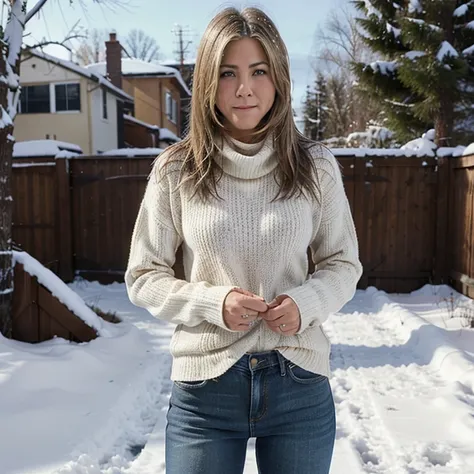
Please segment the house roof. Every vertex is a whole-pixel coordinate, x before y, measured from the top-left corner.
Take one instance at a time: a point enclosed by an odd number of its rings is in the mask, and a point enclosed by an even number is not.
[[[139,59],[129,58],[122,58],[122,76],[170,76],[175,77],[187,95],[191,96],[191,92],[184,81],[180,73],[177,69],[159,64],[146,62]],[[93,71],[102,75],[106,75],[106,62],[98,62],[86,66],[88,70]]]
[[[130,102],[134,101],[133,97],[127,94],[121,89],[112,84],[109,80],[99,73],[78,65],[70,61],[53,56],[38,50],[30,49],[26,53],[55,64],[78,74],[102,85],[117,97]]]

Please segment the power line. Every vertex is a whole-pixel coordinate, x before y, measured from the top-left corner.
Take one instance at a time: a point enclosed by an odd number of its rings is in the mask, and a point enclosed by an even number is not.
[[[177,55],[177,60],[180,65],[181,69],[183,68],[186,54],[189,50],[189,46],[192,44],[192,40],[187,39],[191,33],[189,29],[182,26],[178,24],[176,24],[174,29],[171,32],[175,34],[176,38],[177,49],[172,52]]]

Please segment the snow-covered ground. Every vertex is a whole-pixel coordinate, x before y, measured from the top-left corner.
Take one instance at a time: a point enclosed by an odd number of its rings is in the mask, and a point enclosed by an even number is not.
[[[463,315],[472,315],[474,303],[445,287],[427,286],[409,295],[389,295],[374,288],[358,292],[342,311],[330,318],[325,328],[333,342],[332,359],[333,376],[331,380],[337,411],[337,437],[332,474],[384,473],[397,474],[437,473],[474,474],[474,330],[463,327]],[[86,302],[117,313],[123,321],[95,340],[87,344],[72,344],[60,339],[36,345],[25,344],[0,338],[0,474],[158,474],[164,472],[164,430],[171,384],[168,345],[174,327],[155,319],[129,302],[123,284],[102,285],[77,280],[69,286],[82,296]],[[256,474],[254,441],[250,439],[245,474]]]

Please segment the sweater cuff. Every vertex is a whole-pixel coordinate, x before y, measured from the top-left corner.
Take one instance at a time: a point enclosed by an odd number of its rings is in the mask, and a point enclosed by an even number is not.
[[[209,301],[209,307],[204,316],[205,320],[212,324],[231,332],[240,332],[230,330],[225,323],[223,315],[224,305],[225,300],[228,294],[238,287],[232,286],[212,286],[206,290],[206,300]]]
[[[309,327],[322,322],[315,316],[315,307],[318,307],[314,293],[308,294],[308,289],[303,286],[299,286],[283,293],[291,298],[295,303],[299,310],[301,320],[300,329],[294,334],[301,334]]]

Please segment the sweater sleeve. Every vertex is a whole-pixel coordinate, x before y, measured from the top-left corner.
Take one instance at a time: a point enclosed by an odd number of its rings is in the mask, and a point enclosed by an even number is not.
[[[293,299],[299,308],[301,319],[301,326],[297,333],[301,333],[310,326],[323,323],[330,314],[338,311],[354,296],[357,284],[362,274],[362,266],[359,260],[358,242],[349,204],[344,188],[340,169],[336,159],[329,150],[323,149],[323,158],[316,159],[318,171],[322,171],[319,178],[321,193],[322,208],[320,221],[313,224],[318,227],[315,235],[310,245],[312,257],[315,265],[315,272],[301,285],[284,292]]]
[[[182,238],[177,230],[177,223],[180,218],[179,203],[172,200],[180,197],[177,192],[173,194],[172,180],[168,171],[164,174],[161,157],[155,163],[149,178],[144,196],[141,203],[132,236],[129,260],[125,276],[125,282],[129,298],[133,304],[146,309],[155,317],[176,324],[182,324],[188,326],[197,326],[205,320],[229,331],[223,319],[223,306],[226,296],[235,287],[231,286],[216,286],[204,281],[192,283],[175,278],[173,268],[176,252],[182,242]]]

